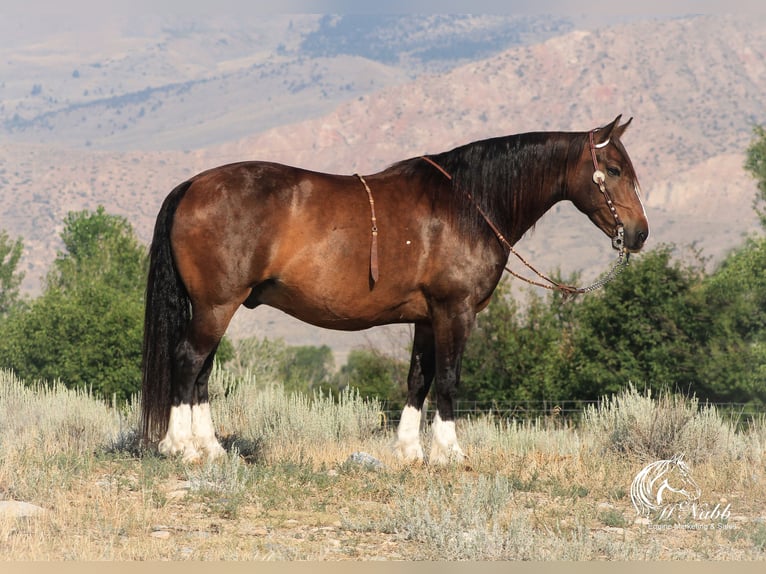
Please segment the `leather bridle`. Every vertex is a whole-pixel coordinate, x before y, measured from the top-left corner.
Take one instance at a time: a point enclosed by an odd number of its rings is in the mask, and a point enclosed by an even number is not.
[[[621,252],[625,250],[624,245],[624,225],[617,211],[611,196],[606,187],[605,182],[605,176],[604,172],[600,170],[596,154],[597,147],[602,147],[609,143],[609,139],[598,146],[594,143],[594,135],[597,130],[593,130],[589,132],[589,146],[594,168],[593,180],[599,188],[614,218],[616,226],[615,231],[615,235],[612,239],[613,247]]]

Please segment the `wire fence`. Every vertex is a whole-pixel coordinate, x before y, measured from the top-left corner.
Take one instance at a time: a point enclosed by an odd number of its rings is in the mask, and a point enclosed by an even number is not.
[[[598,407],[602,401],[592,400],[572,400],[552,402],[531,400],[527,401],[497,402],[457,401],[454,413],[457,419],[487,417],[506,422],[542,422],[556,426],[577,426],[588,406]],[[724,402],[700,402],[698,406],[703,407],[709,405],[714,406],[719,415],[725,420],[734,422],[737,427],[743,427],[759,417],[766,417],[766,406],[750,403]],[[381,414],[385,427],[394,428],[398,425],[402,410],[384,402]],[[435,413],[435,405],[427,403],[423,408],[430,420]]]

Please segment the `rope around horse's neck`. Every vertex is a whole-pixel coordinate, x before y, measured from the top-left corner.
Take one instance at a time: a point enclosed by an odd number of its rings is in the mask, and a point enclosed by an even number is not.
[[[593,283],[585,287],[577,287],[558,282],[541,272],[518,253],[486,214],[470,192],[462,190],[494,233],[497,239],[506,250],[511,253],[525,266],[546,283],[533,280],[519,274],[505,265],[504,270],[513,276],[529,284],[549,290],[560,291],[565,298],[594,291],[600,288],[620,274],[628,262],[629,256],[623,247],[619,252],[618,259],[614,266],[605,274]],[[441,166],[428,156],[421,156],[421,158],[430,164],[443,174],[449,181],[453,181],[453,177]],[[602,193],[606,194],[603,188]],[[617,217],[613,209],[613,214]]]

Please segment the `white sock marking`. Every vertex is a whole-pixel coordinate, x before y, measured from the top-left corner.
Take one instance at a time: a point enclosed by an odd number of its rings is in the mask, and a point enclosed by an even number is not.
[[[159,443],[158,448],[160,452],[165,455],[174,455],[179,453],[183,453],[185,459],[192,460],[198,458],[199,454],[193,442],[192,429],[192,411],[190,405],[186,404],[182,404],[178,406],[171,407],[167,433],[163,440]]]
[[[226,453],[216,438],[210,410],[210,406],[208,402],[192,406],[191,415],[191,430],[195,443],[208,454],[208,458],[213,459]]]
[[[461,462],[464,460],[465,456],[457,441],[457,439],[454,421],[443,421],[437,412],[432,425],[433,439],[432,446],[429,458],[429,463],[434,464],[446,464],[452,461]]]
[[[423,460],[424,456],[423,450],[419,440],[421,416],[421,410],[409,405],[404,407],[401,417],[397,432],[397,441],[395,450],[399,457],[407,461],[418,461]]]

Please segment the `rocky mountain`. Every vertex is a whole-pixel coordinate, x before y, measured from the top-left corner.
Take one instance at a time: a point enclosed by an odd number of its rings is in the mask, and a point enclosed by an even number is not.
[[[538,41],[572,28],[566,21],[538,17],[474,16],[350,15],[252,15],[243,19],[224,17],[112,23],[114,38],[83,43],[80,32],[51,34],[45,41],[0,48],[0,138],[18,143],[56,143],[76,148],[127,150],[185,150],[205,147],[330,112],[339,103],[390,86],[401,85],[427,70],[444,71],[529,41]]]
[[[130,47],[137,37],[128,37],[120,56],[94,56],[73,68],[69,59],[57,79],[25,80],[4,73],[0,82],[0,196],[4,206],[0,227],[25,238],[27,287],[32,292],[55,254],[62,220],[67,211],[105,205],[109,211],[126,215],[146,241],[161,201],[174,185],[197,171],[234,160],[268,159],[335,173],[374,172],[403,157],[442,150],[485,137],[537,130],[586,130],[606,123],[619,114],[636,117],[624,140],[640,176],[652,228],[649,246],[664,242],[700,248],[715,261],[758,227],[752,204],[756,186],[742,168],[753,125],[766,122],[766,18],[702,16],[660,20],[641,20],[589,30],[574,29],[566,21],[515,28],[509,20],[424,17],[420,24],[307,17],[249,32],[263,40],[265,58],[244,55],[253,39],[203,30],[175,31],[152,48]],[[608,241],[573,208],[560,204],[517,247],[540,267],[566,273],[582,270],[585,281],[594,278],[612,262]],[[293,343],[326,342],[341,350],[361,341],[358,334],[342,335],[302,327],[276,311],[239,313],[231,333],[283,336]],[[27,61],[36,64],[54,55],[37,46],[34,58],[26,51]],[[59,97],[53,85],[70,86]],[[94,79],[107,70],[107,85]],[[104,92],[108,83],[115,86],[114,94]],[[0,57],[10,62],[7,47]]]

